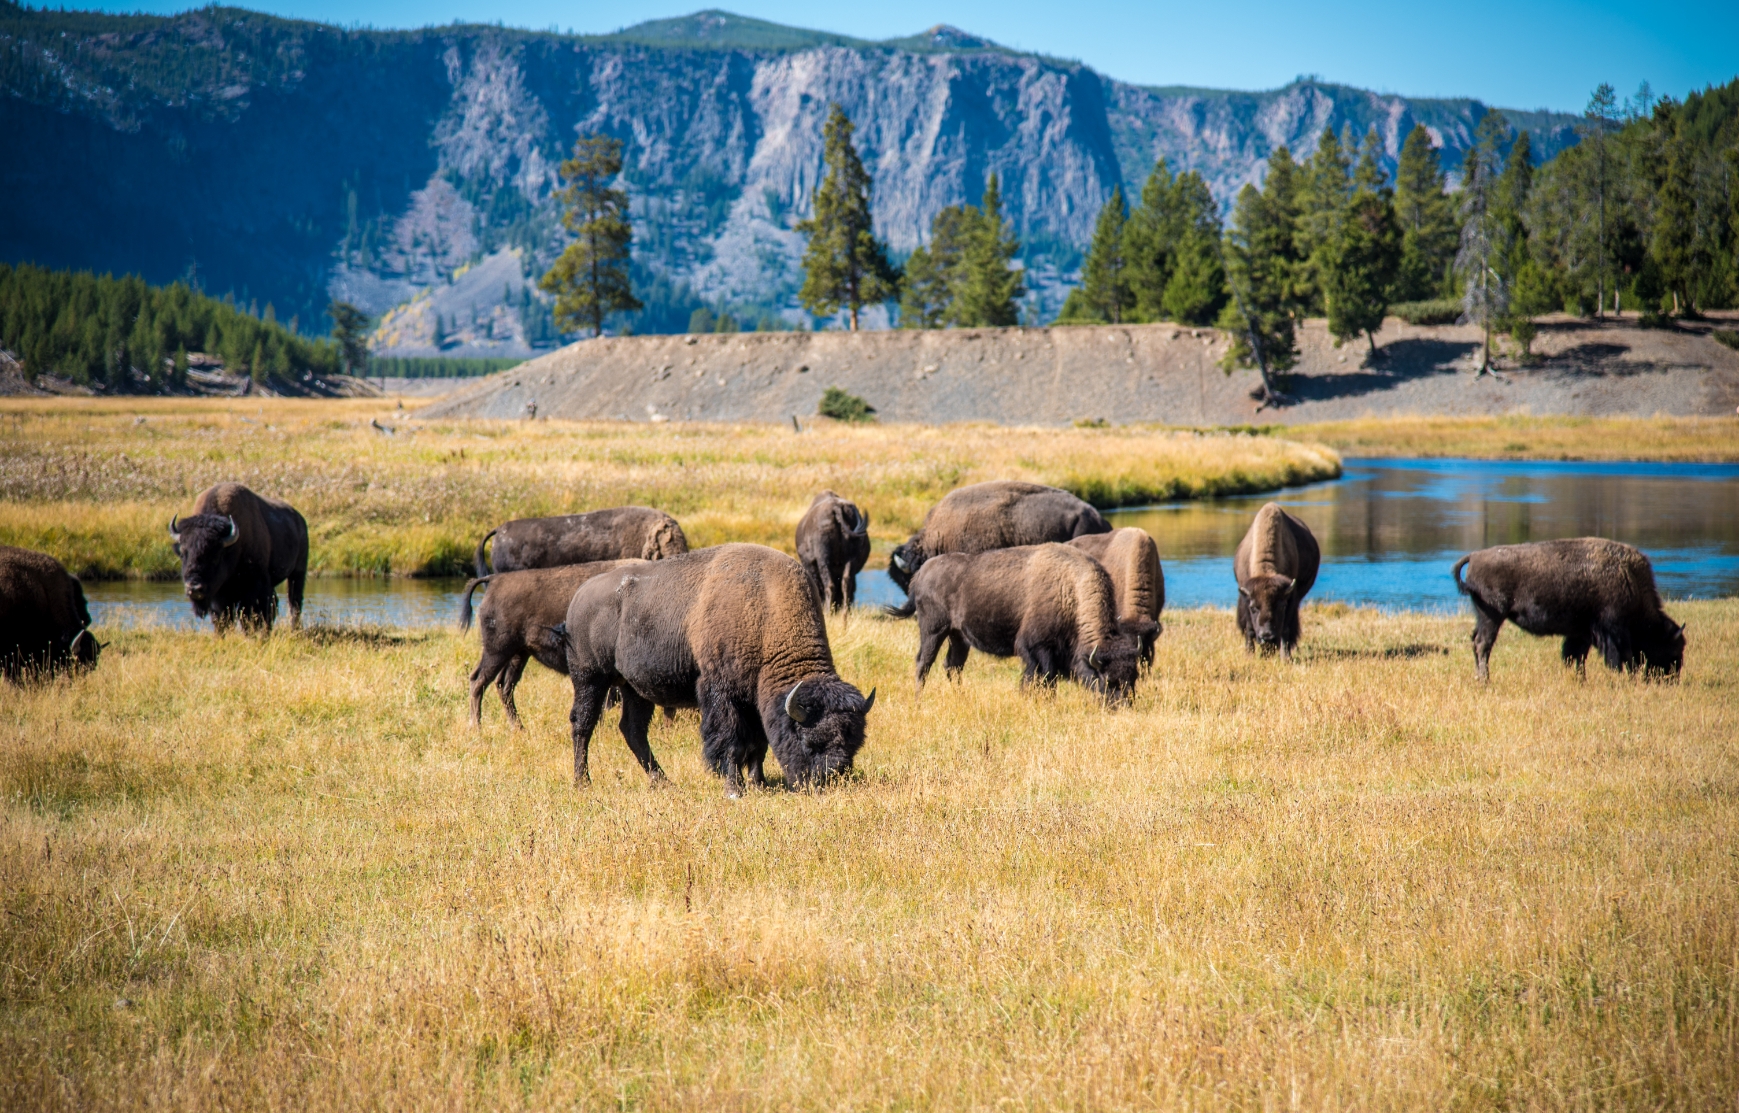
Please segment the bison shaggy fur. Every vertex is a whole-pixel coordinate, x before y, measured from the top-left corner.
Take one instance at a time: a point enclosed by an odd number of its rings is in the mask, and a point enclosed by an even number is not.
[[[1460,558],[1451,569],[1459,590],[1469,596],[1477,615],[1472,637],[1477,679],[1487,680],[1490,651],[1505,620],[1536,636],[1562,636],[1561,657],[1582,672],[1590,647],[1598,647],[1609,668],[1675,676],[1681,671],[1685,646],[1684,627],[1664,614],[1649,559],[1633,546],[1602,538],[1591,537],[1491,547]]]
[[[959,675],[972,648],[1001,657],[1018,656],[1023,665],[1023,683],[1053,684],[1065,674],[1116,703],[1130,698],[1138,676],[1139,638],[1118,627],[1114,591],[1108,572],[1092,557],[1065,544],[1050,543],[971,554],[948,553],[930,559],[912,580],[911,595],[921,636],[916,661],[916,680],[920,690],[944,640],[949,645],[944,670],[951,679]]]
[[[623,559],[661,560],[688,552],[688,543],[679,523],[672,516],[656,509],[629,506],[572,515],[512,520],[483,535],[474,552],[475,573],[479,577],[502,572]],[[491,537],[495,541],[492,552],[488,547]]]
[[[1157,638],[1163,629],[1159,621],[1165,600],[1164,576],[1157,546],[1151,536],[1140,528],[1126,527],[1106,533],[1082,535],[1068,543],[1093,557],[1108,573],[1114,588],[1117,619],[1124,631],[1138,637],[1139,659],[1143,666],[1151,665]]]
[[[576,784],[588,782],[588,746],[612,686],[621,688],[621,730],[632,752],[655,783],[665,777],[649,747],[647,732],[653,705],[699,708],[703,760],[725,779],[727,796],[739,796],[745,779],[764,784],[763,761],[770,745],[789,788],[818,785],[849,770],[864,741],[865,719],[874,701],[837,675],[820,607],[799,562],[772,549],[750,544],[727,544],[594,577],[576,590],[566,616],[567,668],[575,691],[571,720]]]
[[[101,647],[89,630],[91,620],[81,582],[50,555],[0,544],[0,673],[15,683],[30,675],[48,675],[70,665],[81,667],[95,666]]]
[[[1299,607],[1316,580],[1320,564],[1320,548],[1308,526],[1272,501],[1261,507],[1234,555],[1234,572],[1238,587],[1237,624],[1245,639],[1247,651],[1253,651],[1259,643],[1266,651],[1277,647],[1288,660],[1301,636]]]
[[[891,554],[888,573],[893,582],[909,594],[911,580],[927,560],[945,553],[977,553],[996,549],[1069,541],[1079,536],[1110,532],[1110,527],[1095,508],[1067,491],[1029,482],[1004,480],[979,483],[952,490],[927,513],[921,528]],[[904,616],[912,613],[909,605],[895,612]]]
[[[858,507],[827,489],[816,496],[798,524],[796,532],[796,554],[817,596],[829,610],[849,610],[855,600],[856,577],[870,556],[869,519]]]
[[[221,483],[208,488],[196,498],[192,515],[172,518],[169,529],[182,564],[183,587],[197,618],[211,617],[219,632],[238,621],[246,628],[270,630],[277,613],[276,585],[287,582],[287,593],[293,628],[300,626],[308,561],[308,532],[302,515],[285,502],[257,494],[239,483]]]

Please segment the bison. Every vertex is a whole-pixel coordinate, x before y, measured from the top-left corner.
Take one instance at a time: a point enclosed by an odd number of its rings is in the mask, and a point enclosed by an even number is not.
[[[928,559],[946,553],[977,553],[995,549],[1069,541],[1081,535],[1110,532],[1110,527],[1096,509],[1067,491],[1023,481],[991,481],[954,489],[928,512],[920,529],[890,554],[889,579],[909,594],[910,581]],[[913,613],[909,604],[893,612],[903,616]]]
[[[470,677],[470,722],[480,726],[483,692],[494,681],[510,725],[521,728],[513,694],[528,660],[535,659],[550,669],[567,675],[566,646],[552,631],[563,623],[575,589],[592,577],[643,561],[619,560],[499,573],[469,580],[462,591],[459,629],[471,628],[473,591],[487,584],[487,594],[478,610],[483,655]]]
[[[1137,528],[1120,528],[1107,533],[1082,535],[1068,543],[1096,559],[1110,576],[1114,589],[1118,623],[1127,631],[1139,630],[1139,660],[1144,667],[1152,664],[1156,640],[1164,628],[1159,622],[1165,599],[1164,577],[1156,543],[1145,531]]]
[[[830,489],[817,494],[799,522],[796,533],[797,556],[818,598],[830,611],[849,610],[855,602],[856,577],[869,557],[868,517],[854,504],[841,498]]]
[[[1271,501],[1260,509],[1234,555],[1234,572],[1238,587],[1237,624],[1245,639],[1247,651],[1253,651],[1259,642],[1266,651],[1277,647],[1288,660],[1301,635],[1299,611],[1302,600],[1314,584],[1320,565],[1320,549],[1308,526]]]
[[[473,557],[477,577],[502,572],[623,559],[659,560],[688,552],[688,542],[678,522],[667,513],[646,507],[620,507],[573,515],[512,520],[486,533],[478,543]],[[492,553],[486,549],[492,536],[495,540]]]
[[[1023,664],[1023,683],[1037,682],[1051,687],[1065,673],[1115,703],[1128,700],[1138,677],[1139,639],[1151,621],[1129,632],[1118,626],[1114,589],[1108,574],[1092,557],[1065,544],[1049,543],[970,554],[954,553],[931,557],[911,580],[911,594],[920,632],[915,675],[920,691],[944,639],[949,644],[944,670],[951,679],[959,675],[972,648],[997,656],[1018,656]]]
[[[0,544],[0,674],[15,683],[32,674],[49,674],[68,666],[83,667],[95,666],[102,647],[89,630],[91,620],[81,582],[50,555]]]
[[[1472,637],[1477,679],[1487,681],[1490,651],[1506,619],[1533,635],[1562,637],[1561,658],[1582,673],[1591,647],[1598,647],[1607,666],[1616,670],[1636,670],[1676,677],[1682,668],[1686,629],[1663,612],[1649,559],[1632,546],[1603,538],[1590,537],[1489,547],[1462,557],[1451,567],[1458,589],[1470,598],[1477,615]]]
[[[621,731],[652,782],[665,779],[646,738],[653,705],[700,708],[703,759],[725,780],[727,797],[740,797],[745,779],[762,785],[764,756],[770,744],[789,788],[817,785],[848,771],[864,742],[865,720],[876,698],[873,690],[867,698],[837,675],[820,608],[799,562],[772,549],[750,544],[727,544],[668,560],[623,569],[590,579],[575,592],[562,629],[574,698],[571,719],[576,785],[589,782],[587,750],[610,689],[619,685],[622,699]]]
[[[258,495],[239,483],[220,483],[205,490],[196,498],[193,515],[173,517],[168,529],[182,563],[184,589],[197,618],[211,617],[220,633],[238,620],[245,628],[270,629],[278,611],[276,585],[286,582],[293,629],[300,625],[308,560],[308,532],[302,515],[282,501]]]

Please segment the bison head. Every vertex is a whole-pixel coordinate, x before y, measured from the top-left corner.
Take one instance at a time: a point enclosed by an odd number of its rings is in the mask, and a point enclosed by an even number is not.
[[[921,535],[915,535],[906,542],[895,548],[892,552],[888,569],[889,578],[904,592],[909,593],[911,580],[925,560]]]
[[[769,741],[790,788],[816,787],[848,772],[865,739],[865,720],[875,701],[874,689],[866,698],[855,687],[835,676],[818,676],[800,682],[786,693],[767,725]]]
[[[1285,620],[1296,584],[1294,579],[1276,574],[1255,576],[1239,586],[1240,604],[1246,611],[1252,636],[1265,648],[1278,647],[1283,639]]]
[[[182,576],[185,592],[198,617],[205,617],[218,593],[235,569],[240,559],[234,547],[240,539],[239,528],[233,517],[226,515],[200,514],[184,519],[172,518],[169,528],[176,552],[182,562]]]
[[[1663,614],[1658,625],[1652,632],[1652,636],[1641,639],[1639,646],[1644,660],[1646,673],[1663,675],[1669,678],[1677,678],[1682,670],[1683,659],[1686,642],[1684,625],[1675,622]]]
[[[1163,625],[1152,619],[1135,619],[1121,620],[1118,625],[1122,633],[1135,639],[1138,647],[1138,661],[1143,670],[1152,666],[1157,638],[1163,631]]]
[[[1077,648],[1074,675],[1083,685],[1100,693],[1110,705],[1125,704],[1132,698],[1140,669],[1140,640],[1129,633],[1121,631],[1090,646]]]

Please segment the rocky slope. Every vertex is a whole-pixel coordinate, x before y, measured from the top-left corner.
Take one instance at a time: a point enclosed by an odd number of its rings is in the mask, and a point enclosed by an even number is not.
[[[800,219],[821,171],[821,121],[836,102],[858,123],[857,142],[876,180],[875,217],[896,253],[914,247],[941,206],[976,199],[993,171],[1027,250],[1033,319],[1050,319],[1112,185],[1136,190],[1157,157],[1201,172],[1224,202],[1281,143],[1307,154],[1324,127],[1378,130],[1391,160],[1416,120],[1430,127],[1455,167],[1486,107],[1473,100],[1413,100],[1305,80],[1265,94],[1131,87],[1075,63],[1013,52],[947,27],[887,43],[868,43],[709,12],[594,38],[465,25],[406,32],[348,30],[217,7],[165,17],[38,11],[0,2],[0,121],[9,153],[0,163],[0,258],[140,273],[157,282],[185,276],[312,324],[330,295],[343,295],[377,314],[447,285],[461,267],[518,247],[527,273],[540,273],[562,241],[550,197],[557,164],[577,134],[603,131],[624,139],[643,301],[637,331],[680,328],[700,303],[794,318]],[[1542,158],[1574,140],[1570,117],[1507,112],[1513,124],[1531,129]],[[466,319],[495,315],[465,297]]]

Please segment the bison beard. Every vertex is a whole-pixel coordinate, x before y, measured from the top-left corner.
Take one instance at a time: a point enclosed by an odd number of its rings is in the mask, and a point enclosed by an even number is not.
[[[1676,677],[1681,670],[1685,645],[1684,628],[1663,612],[1650,563],[1645,555],[1629,545],[1597,537],[1491,547],[1463,557],[1451,569],[1459,591],[1469,596],[1477,615],[1472,637],[1477,680],[1488,680],[1490,652],[1506,619],[1535,636],[1562,636],[1561,658],[1582,674],[1590,648],[1598,648],[1608,668]]]
[[[257,495],[241,484],[225,483],[208,488],[197,497],[193,515],[172,517],[168,528],[181,563],[186,594],[197,618],[212,617],[219,632],[238,620],[244,627],[270,630],[277,613],[276,584],[286,581],[293,628],[300,624],[308,557],[307,528],[302,516],[286,503]]]
[[[728,544],[592,578],[575,592],[559,634],[565,641],[574,700],[571,717],[576,785],[589,783],[588,747],[612,686],[621,688],[623,738],[653,782],[665,779],[648,743],[647,730],[654,705],[700,708],[703,758],[726,782],[727,796],[740,796],[744,780],[764,784],[763,761],[770,745],[789,789],[817,785],[848,771],[864,741],[865,719],[874,702],[837,676],[818,604],[800,566],[792,558],[758,545]]]

